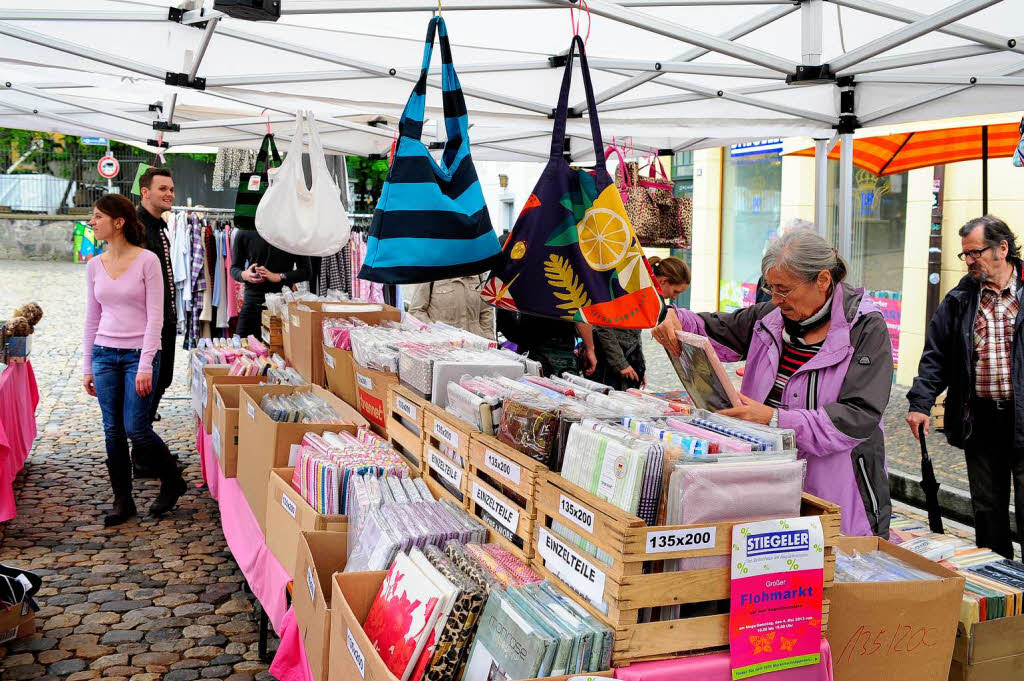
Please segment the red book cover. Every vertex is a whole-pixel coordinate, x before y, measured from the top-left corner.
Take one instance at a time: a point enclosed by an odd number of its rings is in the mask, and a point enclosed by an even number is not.
[[[387,575],[376,598],[369,611],[363,626],[365,632],[388,668],[396,676],[403,680],[426,643],[428,629],[432,631],[437,615],[437,607],[441,594],[428,578],[412,561],[406,554],[399,553]]]

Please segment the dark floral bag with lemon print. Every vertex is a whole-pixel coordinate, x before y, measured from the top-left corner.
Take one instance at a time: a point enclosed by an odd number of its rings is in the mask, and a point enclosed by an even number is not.
[[[656,325],[662,308],[661,295],[625,210],[620,195],[605,167],[597,110],[582,39],[575,35],[567,59],[556,113],[549,161],[504,245],[501,262],[494,268],[481,293],[486,301],[497,307],[536,315],[619,328],[650,328]],[[574,57],[577,49],[585,87],[597,165],[591,168],[572,168],[563,157],[568,101]]]

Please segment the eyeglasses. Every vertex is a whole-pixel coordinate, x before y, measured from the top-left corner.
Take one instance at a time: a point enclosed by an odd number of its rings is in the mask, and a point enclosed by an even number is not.
[[[761,286],[761,290],[767,295],[773,298],[778,297],[780,301],[784,301],[796,290],[810,282],[803,282],[803,283],[789,290],[779,289],[767,284]]]
[[[991,248],[991,246],[987,246],[982,249],[968,250],[957,254],[958,259],[964,262],[968,256],[974,260],[979,259],[983,253]]]

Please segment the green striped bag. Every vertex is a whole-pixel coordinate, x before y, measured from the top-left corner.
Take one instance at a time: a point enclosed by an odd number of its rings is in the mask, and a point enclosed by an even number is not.
[[[244,173],[240,174],[235,207],[234,226],[243,229],[255,230],[255,217],[258,205],[269,185],[267,174],[269,157],[272,153],[272,163],[269,167],[275,168],[280,166],[282,160],[278,152],[273,135],[269,133],[264,136],[256,162],[253,173]]]

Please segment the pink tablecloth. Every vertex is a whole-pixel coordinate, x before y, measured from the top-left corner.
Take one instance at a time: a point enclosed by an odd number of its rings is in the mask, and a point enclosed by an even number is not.
[[[236,478],[225,478],[213,454],[208,435],[203,438],[204,433],[201,422],[197,422],[198,428],[197,440],[204,480],[219,504],[222,528],[228,546],[253,593],[265,611],[271,624],[278,635],[282,635],[287,610],[286,588],[292,577],[266,547],[265,538]]]
[[[615,678],[630,681],[677,681],[681,679],[691,679],[703,681],[731,681],[729,652],[662,661],[635,664],[628,667],[616,670]],[[806,666],[784,671],[772,672],[756,677],[758,681],[833,681],[831,653],[827,641],[823,639],[821,645],[821,662],[815,666]]]
[[[289,608],[285,616],[279,644],[272,664],[269,670],[272,676],[280,681],[314,681],[299,627],[295,621],[294,610]]]
[[[38,389],[33,370],[30,362],[17,362],[9,365],[0,376],[0,523],[16,516],[16,508],[13,490],[14,479],[23,466],[31,448],[37,432],[35,418],[35,411],[39,401]]]

